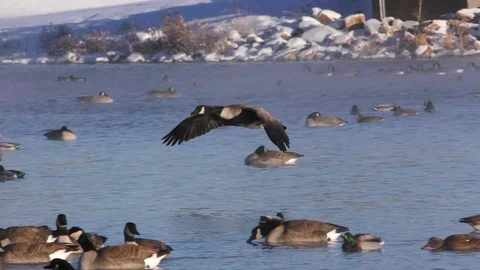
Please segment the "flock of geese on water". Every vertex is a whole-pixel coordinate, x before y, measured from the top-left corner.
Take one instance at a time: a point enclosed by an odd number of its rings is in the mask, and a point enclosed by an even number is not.
[[[67,261],[78,257],[78,269],[135,269],[156,268],[164,258],[168,258],[174,249],[168,245],[158,240],[137,238],[135,236],[140,235],[134,222],[126,222],[123,232],[125,242],[121,245],[103,246],[109,238],[95,233],[88,233],[79,227],[68,228],[67,217],[63,214],[58,214],[56,221],[56,230],[52,230],[47,226],[15,226],[0,230],[0,263],[8,266],[45,264],[44,269],[71,270],[75,268]],[[329,247],[329,243],[343,240],[342,249],[345,252],[381,251],[385,242],[380,237],[370,234],[351,234],[348,227],[326,222],[311,220],[285,220],[283,213],[278,213],[274,216],[261,216],[258,225],[252,231],[247,243],[258,246],[254,242],[265,238],[265,243],[271,246],[292,245],[323,247]],[[436,237],[431,237],[422,249],[433,251],[461,251],[465,252],[480,251],[480,238],[467,234],[456,234],[443,239]],[[480,230],[480,214],[460,219],[459,222],[469,224],[476,230]]]
[[[49,269],[68,270],[75,269],[66,259],[79,254],[79,269],[134,269],[153,268],[159,265],[161,260],[168,257],[173,249],[159,240],[134,238],[139,234],[134,223],[128,222],[123,229],[125,244],[103,247],[108,238],[94,233],[87,233],[78,227],[67,228],[66,216],[60,213],[56,220],[56,230],[52,230],[45,226],[15,226],[0,230],[0,262],[7,265],[22,264],[48,264],[45,268]],[[303,155],[287,151],[291,144],[284,125],[267,111],[259,107],[237,104],[225,106],[200,105],[187,117],[162,138],[164,144],[168,146],[178,145],[205,134],[219,127],[234,126],[252,129],[264,129],[269,139],[278,147],[280,151],[268,150],[265,146],[261,146],[245,159],[245,164],[258,167],[276,167],[293,164]],[[308,244],[323,245],[343,239],[342,250],[347,252],[381,250],[384,244],[382,238],[369,234],[351,234],[348,227],[314,220],[286,220],[281,212],[274,216],[261,216],[258,225],[252,231],[248,243],[264,239],[268,245],[303,245]],[[467,234],[450,235],[444,240],[433,236],[422,249],[436,251],[480,251],[480,238]],[[318,112],[314,112],[306,117],[306,127],[322,127],[343,126],[348,122],[340,118],[324,115]],[[437,61],[429,70],[420,65],[416,68],[410,66],[406,71],[381,69],[378,73],[387,73],[403,75],[407,72],[428,72],[440,75],[463,72],[463,70],[449,70],[442,68]],[[392,112],[394,116],[418,116],[418,111],[408,110],[389,104],[379,104],[372,107],[375,112]],[[78,139],[74,132],[64,126],[60,129],[47,131],[44,135],[49,140],[71,141]],[[357,123],[377,123],[385,121],[381,117],[370,115],[364,116],[357,105],[353,105],[350,114],[357,116]],[[112,103],[113,99],[104,92],[100,92],[98,96],[84,96],[77,98],[84,103]],[[12,180],[24,177],[25,173],[15,170],[7,170],[0,164],[0,181]],[[172,98],[182,96],[171,86],[167,91],[150,91],[149,94],[157,98]],[[460,219],[460,222],[468,224],[480,231],[480,214]],[[330,64],[326,72],[316,72],[321,75],[330,76],[336,75],[355,76],[359,73],[340,73]],[[0,150],[16,150],[20,147],[16,143],[0,142]],[[60,81],[85,81],[84,77],[67,76],[56,78]],[[430,100],[424,103],[424,112],[431,113],[435,112],[435,107]],[[311,68],[306,64],[303,69],[311,72]],[[475,63],[468,64],[477,71]],[[170,80],[166,74],[163,81]]]

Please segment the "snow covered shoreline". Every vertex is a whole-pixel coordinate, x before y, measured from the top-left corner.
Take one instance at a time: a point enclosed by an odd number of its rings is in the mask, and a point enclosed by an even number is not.
[[[480,55],[480,28],[478,16],[480,9],[466,9],[458,11],[454,14],[447,14],[441,19],[424,22],[420,25],[414,21],[404,21],[390,17],[380,21],[373,19],[366,20],[364,14],[354,14],[344,17],[332,10],[323,10],[316,7],[311,10],[310,16],[303,16],[296,18],[282,18],[267,16],[245,16],[221,20],[210,24],[217,31],[227,31],[214,52],[189,54],[182,52],[171,54],[166,51],[144,54],[132,51],[111,51],[100,53],[82,55],[69,52],[61,57],[28,57],[19,55],[0,57],[0,64],[70,64],[125,63],[173,63],[196,62],[223,62],[272,61],[276,62],[289,61],[328,61],[342,59],[356,60],[354,59],[406,59],[415,58],[424,59]],[[137,31],[136,35],[140,42],[146,42],[163,37],[159,29],[148,32]]]

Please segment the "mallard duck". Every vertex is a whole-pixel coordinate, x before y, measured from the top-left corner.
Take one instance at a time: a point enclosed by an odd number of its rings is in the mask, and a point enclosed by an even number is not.
[[[343,237],[344,241],[342,247],[343,251],[348,252],[369,251],[382,249],[384,242],[380,237],[377,237],[370,234],[359,234],[353,235],[347,232]]]
[[[419,114],[419,112],[412,110],[405,110],[400,107],[401,106],[396,106],[391,110],[395,113],[392,114],[395,116],[414,116]]]
[[[95,96],[83,96],[77,98],[83,103],[113,103],[113,99],[104,92],[100,92],[99,95]]]
[[[23,178],[25,174],[26,173],[16,170],[6,170],[1,164],[0,166],[0,181],[15,180],[13,179]]]

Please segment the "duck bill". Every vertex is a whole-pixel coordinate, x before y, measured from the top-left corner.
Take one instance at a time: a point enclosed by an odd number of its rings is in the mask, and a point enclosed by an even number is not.
[[[430,247],[428,244],[424,246],[420,249],[425,250],[432,250],[435,248]]]

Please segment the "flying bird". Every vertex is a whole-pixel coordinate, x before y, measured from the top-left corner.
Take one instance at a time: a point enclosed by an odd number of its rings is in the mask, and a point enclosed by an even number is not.
[[[280,122],[267,111],[261,108],[245,105],[214,106],[204,105],[198,105],[190,116],[185,119],[172,130],[172,131],[162,138],[164,144],[173,146],[190,140],[205,134],[214,129],[225,126],[236,126],[254,129],[264,128],[270,140],[282,151],[286,152],[290,145],[289,138],[285,131],[287,129]]]

